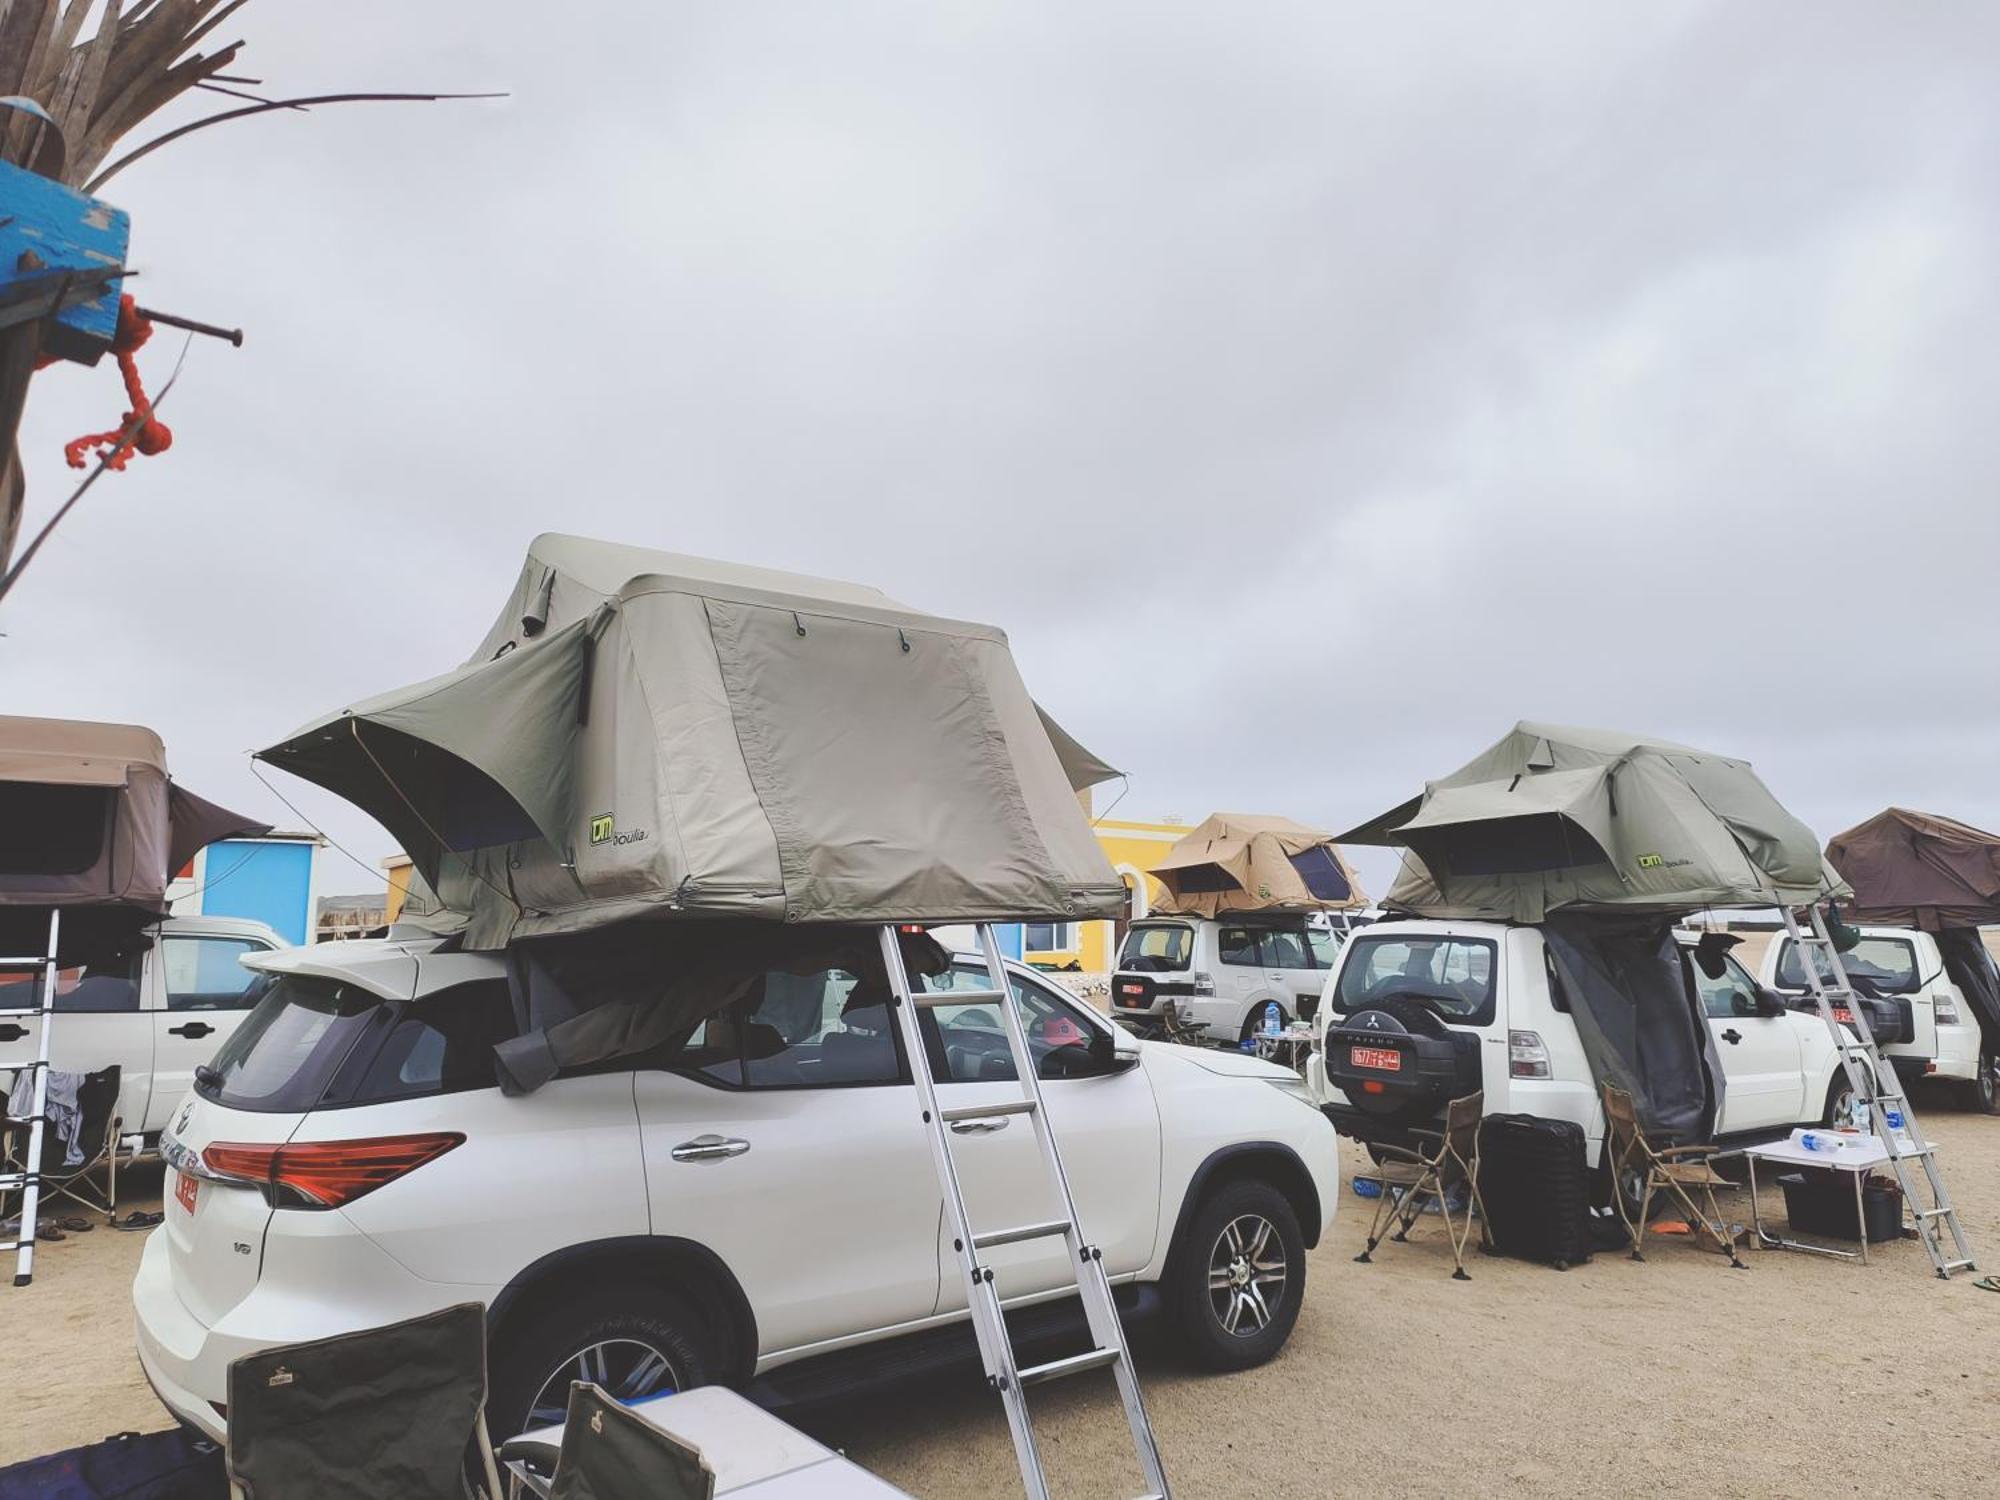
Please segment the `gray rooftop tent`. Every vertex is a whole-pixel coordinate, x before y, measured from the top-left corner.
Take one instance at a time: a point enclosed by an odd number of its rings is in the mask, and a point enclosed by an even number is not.
[[[1857,921],[1922,929],[1934,933],[1948,972],[1975,1011],[1986,1053],[2000,1057],[2000,973],[1977,931],[1981,925],[2000,924],[2000,837],[1946,817],[1893,807],[1829,840],[1827,856],[1853,888],[1854,902],[1849,915]]]
[[[1407,802],[1339,837],[1343,843],[1389,844],[1404,849],[1403,865],[1384,907],[1424,917],[1510,921],[1539,926],[1571,998],[1580,1035],[1596,1076],[1632,1092],[1644,1124],[1664,1139],[1708,1135],[1719,1112],[1722,1074],[1671,928],[1677,918],[1703,908],[1799,906],[1847,890],[1823,862],[1814,833],[1779,804],[1746,762],[1657,738],[1523,721],[1487,751]]]
[[[1149,872],[1165,890],[1154,911],[1206,915],[1262,910],[1354,910],[1369,904],[1356,876],[1329,835],[1281,817],[1217,813],[1189,832]]]
[[[868,587],[557,535],[537,537],[494,624],[463,666],[321,718],[259,753],[262,759],[344,795],[396,835],[445,908],[464,915],[467,946],[497,949],[516,939],[586,932],[636,917],[752,918],[799,924],[1113,918],[1125,894],[1085,821],[1076,790],[1116,774],[1060,730],[1030,699],[999,629],[927,615]]]
[[[8,928],[37,946],[9,950],[18,953],[37,951],[47,910],[62,909],[70,932],[109,926],[132,927],[167,913],[166,885],[199,849],[218,838],[268,831],[269,825],[210,803],[173,783],[168,773],[164,746],[154,731],[134,725],[0,715],[0,907],[9,911]]]

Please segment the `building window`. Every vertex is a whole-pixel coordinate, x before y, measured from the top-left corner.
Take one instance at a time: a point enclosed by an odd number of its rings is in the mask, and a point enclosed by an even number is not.
[[[1027,952],[1068,952],[1077,948],[1077,923],[1030,923],[1024,926],[1024,947]]]

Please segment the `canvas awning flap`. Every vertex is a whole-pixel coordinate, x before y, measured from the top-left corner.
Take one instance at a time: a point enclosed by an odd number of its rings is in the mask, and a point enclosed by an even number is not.
[[[537,837],[560,849],[571,839],[575,816],[574,755],[594,619],[586,619],[488,660],[362,701],[295,732],[259,757],[353,801],[397,837],[429,880],[436,882],[447,855]]]
[[[1360,827],[1346,837],[1403,845],[1409,854],[1385,905],[1430,916],[1539,922],[1559,910],[1679,913],[1710,907],[1797,906],[1846,889],[1824,863],[1811,830],[1781,806],[1747,763],[1666,740],[1620,732],[1524,722],[1466,766],[1428,785],[1422,797]]]
[[[1892,807],[1835,837],[1827,844],[1827,857],[1853,887],[1855,906],[1850,914],[1859,921],[1940,931],[2000,923],[2000,836],[1942,816]]]
[[[1036,709],[1039,720],[1053,747],[1071,788],[1079,792],[1099,784],[1121,777],[1125,773],[1101,759],[1068,734],[1038,703]]]
[[[221,839],[258,836],[270,832],[272,825],[230,810],[196,795],[171,782],[168,788],[169,834],[168,873],[182,870],[200,849]]]

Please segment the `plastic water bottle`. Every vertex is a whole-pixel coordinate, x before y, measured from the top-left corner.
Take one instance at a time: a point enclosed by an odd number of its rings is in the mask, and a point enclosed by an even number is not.
[[[1892,1132],[1903,1130],[1905,1122],[1904,1116],[1899,1107],[1892,1104],[1883,1106],[1886,1123]]]
[[[1264,1009],[1263,1026],[1264,1035],[1269,1038],[1278,1038],[1282,1032],[1282,1009],[1276,1001],[1269,1001]]]
[[[1838,1140],[1823,1132],[1802,1132],[1798,1138],[1799,1145],[1807,1151],[1822,1153],[1833,1153],[1841,1149]]]

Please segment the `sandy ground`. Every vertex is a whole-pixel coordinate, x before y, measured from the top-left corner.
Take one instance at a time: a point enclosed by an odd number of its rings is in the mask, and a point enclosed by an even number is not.
[[[1755,1253],[1746,1272],[1667,1240],[1641,1265],[1612,1252],[1563,1274],[1521,1261],[1477,1260],[1470,1283],[1454,1282],[1434,1217],[1410,1244],[1385,1246],[1371,1266],[1356,1265],[1368,1204],[1346,1196],[1334,1235],[1311,1256],[1308,1301],[1288,1350],[1268,1368],[1228,1378],[1187,1373],[1166,1348],[1142,1348],[1141,1374],[1177,1496],[1319,1497],[1367,1492],[1410,1495],[1615,1494],[1967,1496],[1992,1492],[2000,1454],[2000,1296],[1935,1280],[1914,1241],[1886,1246],[1869,1267],[1786,1253]],[[0,1435],[0,1463],[164,1421],[130,1355],[128,1283],[144,1237],[101,1229],[43,1249],[32,1288],[0,1291],[0,1382],[9,1393]],[[970,1377],[957,1384],[882,1395],[808,1418],[802,1425],[925,1500],[1019,1494],[999,1408]],[[1045,1457],[1060,1496],[1118,1500],[1141,1493],[1108,1377],[1036,1393]],[[1919,1095],[1970,1234],[2000,1270],[2000,1120],[1957,1114]],[[157,1171],[129,1185],[157,1194]],[[1724,1207],[1748,1218],[1740,1192]]]

